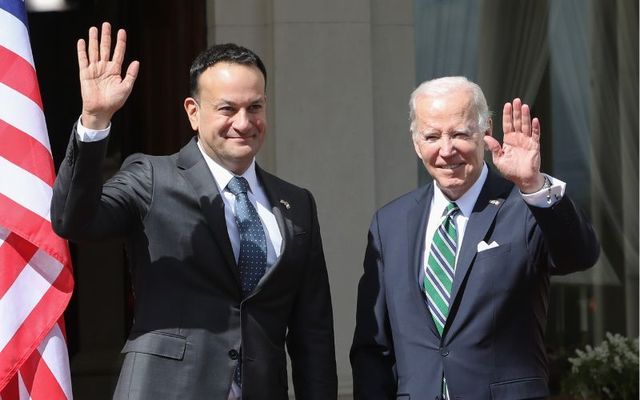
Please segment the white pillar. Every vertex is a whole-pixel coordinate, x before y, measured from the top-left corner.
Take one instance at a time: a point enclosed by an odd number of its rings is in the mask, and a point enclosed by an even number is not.
[[[242,0],[238,1],[210,0],[208,4],[209,43],[235,42],[255,50],[267,65],[269,124],[267,144],[259,157],[259,163],[269,171],[295,184],[310,189],[316,198],[333,299],[339,384],[339,393],[348,398],[352,391],[351,370],[348,357],[354,328],[357,285],[361,272],[368,228],[374,209],[417,186],[417,164],[408,129],[408,99],[415,82],[413,23],[413,2],[409,0],[389,2],[378,0],[343,1],[339,0]]]

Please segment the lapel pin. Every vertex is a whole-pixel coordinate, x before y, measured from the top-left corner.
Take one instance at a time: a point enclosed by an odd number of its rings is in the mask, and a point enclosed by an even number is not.
[[[290,208],[290,204],[285,200],[280,200],[280,202],[288,211]]]
[[[490,199],[489,203],[495,206],[496,206],[500,205],[500,201],[495,199],[491,200]]]

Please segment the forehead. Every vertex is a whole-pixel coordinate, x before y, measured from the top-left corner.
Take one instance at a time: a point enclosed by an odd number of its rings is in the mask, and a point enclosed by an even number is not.
[[[218,62],[205,70],[198,79],[198,85],[201,94],[208,94],[217,96],[226,93],[254,95],[260,95],[264,96],[265,84],[264,77],[259,69],[253,65],[248,65],[225,62]]]
[[[433,95],[422,95],[417,97],[415,102],[416,120],[418,130],[433,129],[445,131],[451,129],[458,129],[462,127],[466,127],[470,128],[477,123],[477,116],[473,107],[473,95],[469,90],[461,89],[449,91],[445,93]]]

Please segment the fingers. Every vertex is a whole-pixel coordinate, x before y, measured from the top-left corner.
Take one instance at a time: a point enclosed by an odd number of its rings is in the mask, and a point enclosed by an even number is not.
[[[98,31],[96,27],[91,27],[89,30],[89,34],[88,53],[89,63],[96,63],[99,58],[98,35]]]
[[[512,114],[513,108],[511,103],[508,102],[504,104],[503,111],[503,119],[502,123],[503,129],[503,133],[506,134],[514,131],[513,121]]]
[[[126,41],[127,37],[126,34],[126,30],[120,29],[117,34],[117,39],[113,55],[113,61],[118,67],[119,71],[123,63],[126,47]],[[128,67],[131,68],[131,65]]]
[[[100,61],[109,62],[111,54],[111,25],[107,22],[103,22],[101,29],[100,38],[98,38],[98,29],[92,26],[89,30],[88,46],[83,39],[79,40],[77,46],[79,64],[81,68],[93,63]],[[126,32],[121,28],[117,34],[117,39],[115,48],[113,54],[113,59],[119,70],[124,60],[124,55],[126,48]]]
[[[520,99],[519,98],[515,98],[512,103],[513,105],[513,127],[515,132],[521,132],[522,130],[522,103]]]
[[[524,135],[529,136],[531,136],[531,123],[530,110],[528,105],[524,104],[523,104],[521,108],[521,131]]]
[[[137,77],[139,69],[139,62],[137,61],[133,61],[128,67],[124,78],[123,81],[124,84],[131,88],[133,85]]]
[[[532,121],[532,135],[531,135],[535,140],[539,142],[540,140],[541,128],[540,123],[538,118],[534,118]]]
[[[499,142],[491,136],[487,135],[483,137],[483,139],[487,149],[491,152],[494,165],[498,166],[497,164],[499,163],[503,155],[503,149]]]
[[[110,54],[111,40],[111,25],[107,22],[102,23],[102,29],[100,41],[100,61],[109,61]]]
[[[503,108],[503,133],[520,132],[527,136],[538,135],[540,134],[540,126],[538,118],[531,119],[530,107],[526,104],[522,103],[521,99],[515,98],[512,103],[506,103]]]
[[[492,152],[494,156],[498,155],[500,154],[502,149],[500,144],[496,139],[491,136],[487,135],[483,136],[484,141],[488,150]]]
[[[77,54],[79,69],[81,70],[87,67],[89,62],[88,61],[86,49],[86,44],[84,40],[85,39],[79,39],[77,43]]]

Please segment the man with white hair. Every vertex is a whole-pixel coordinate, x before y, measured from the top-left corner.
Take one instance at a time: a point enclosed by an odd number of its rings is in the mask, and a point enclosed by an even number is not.
[[[350,356],[353,370],[355,399],[531,399],[549,397],[548,372],[544,343],[544,334],[548,311],[550,275],[589,269],[598,259],[600,247],[592,228],[565,193],[565,183],[540,172],[540,121],[531,117],[529,107],[518,98],[505,104],[503,110],[503,144],[492,137],[492,122],[485,98],[479,86],[463,77],[446,77],[425,82],[412,93],[410,103],[411,130],[415,151],[434,181],[387,204],[374,215],[369,232],[363,273],[358,290],[357,322]],[[484,162],[484,149],[490,150],[497,173]]]

